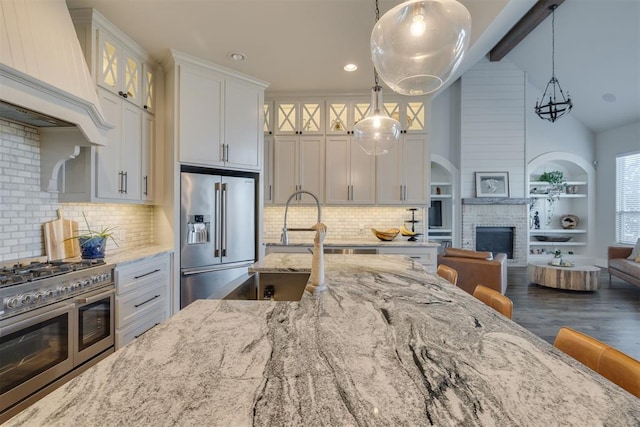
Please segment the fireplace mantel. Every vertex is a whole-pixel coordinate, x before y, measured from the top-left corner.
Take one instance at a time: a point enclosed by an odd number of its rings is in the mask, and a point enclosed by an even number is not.
[[[473,205],[525,205],[531,203],[532,199],[526,198],[497,198],[486,197],[482,198],[462,198],[462,204]]]

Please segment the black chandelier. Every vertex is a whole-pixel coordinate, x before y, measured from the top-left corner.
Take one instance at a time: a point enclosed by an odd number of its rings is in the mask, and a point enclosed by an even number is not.
[[[541,101],[536,100],[535,113],[541,118],[553,122],[570,112],[573,106],[572,102],[568,93],[566,98],[558,80],[555,76],[555,10],[558,6],[555,4],[548,7],[552,12],[552,76],[550,80],[547,84],[544,92]],[[547,97],[548,95],[548,102],[543,104]]]

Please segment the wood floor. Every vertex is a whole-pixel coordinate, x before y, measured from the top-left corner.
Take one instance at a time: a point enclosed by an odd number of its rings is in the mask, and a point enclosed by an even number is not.
[[[548,288],[529,283],[526,267],[508,267],[508,286],[506,294],[514,303],[513,320],[551,344],[561,326],[567,326],[587,334],[616,348],[635,358],[640,360],[640,288],[613,277],[610,282],[606,269],[602,269],[600,277],[600,289],[596,291],[577,292]]]

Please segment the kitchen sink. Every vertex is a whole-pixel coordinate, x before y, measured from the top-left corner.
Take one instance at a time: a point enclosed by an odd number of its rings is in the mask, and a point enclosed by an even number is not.
[[[223,299],[228,300],[264,300],[287,301],[300,301],[310,276],[309,272],[259,272],[245,274],[227,286],[233,290]]]

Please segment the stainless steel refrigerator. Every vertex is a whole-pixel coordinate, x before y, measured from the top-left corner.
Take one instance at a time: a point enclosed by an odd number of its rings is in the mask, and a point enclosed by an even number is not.
[[[225,176],[206,173],[182,172],[181,176],[181,288],[180,305],[181,309],[197,299],[204,298],[223,298],[231,291],[226,285],[247,271],[247,267],[256,261],[256,181],[254,177],[234,176]]]

